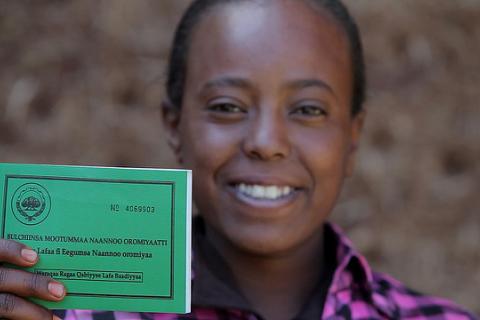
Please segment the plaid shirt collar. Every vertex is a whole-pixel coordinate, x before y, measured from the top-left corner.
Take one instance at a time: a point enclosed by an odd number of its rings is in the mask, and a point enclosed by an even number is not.
[[[350,319],[354,320],[365,319],[398,319],[421,320],[476,320],[476,317],[449,301],[439,298],[421,295],[407,288],[402,284],[390,276],[373,272],[364,257],[355,250],[350,242],[337,226],[327,223],[324,230],[334,236],[336,243],[334,247],[337,261],[323,309],[318,312],[308,313],[303,312],[296,320],[316,319],[331,320]],[[192,313],[186,316],[169,314],[158,314],[69,310],[56,312],[64,320],[165,320],[188,319],[216,320],[225,319],[249,320],[262,318],[253,312],[246,299],[239,294],[239,290],[231,286],[234,282],[228,272],[211,272],[208,264],[202,265],[202,259],[201,248],[195,245],[193,265]],[[221,257],[208,255],[209,259],[214,260]],[[311,306],[315,306],[316,295],[312,301]]]
[[[194,247],[193,272],[192,304],[196,306],[243,310],[252,312],[250,305],[237,288],[231,274],[225,269],[226,265],[216,251],[208,246],[201,245],[202,241],[199,237],[202,231],[198,230],[203,228],[203,221],[198,217],[193,225],[197,228],[194,237]],[[334,272],[329,284],[328,295],[336,294],[355,287],[370,295],[371,299],[385,315],[395,315],[395,306],[380,295],[375,294],[376,288],[373,272],[367,261],[353,246],[351,242],[337,226],[331,223],[325,223],[326,243],[333,245],[336,258]],[[321,302],[314,301],[304,307],[313,308]],[[312,314],[312,310],[303,310],[300,314]],[[312,298],[319,298],[317,291]],[[328,309],[328,303],[324,306]]]
[[[344,319],[401,319],[405,318],[420,320],[429,319],[474,320],[473,316],[447,300],[422,295],[405,287],[402,283],[387,275],[373,272],[365,257],[359,253],[338,226],[331,223],[325,223],[326,244],[333,247],[336,256],[333,274],[323,308],[319,310],[302,310],[300,314],[296,319],[327,319],[331,320]],[[194,260],[193,271],[197,276],[193,283],[192,300],[193,306],[227,310],[231,312],[239,311],[247,315],[254,315],[254,317],[245,316],[237,319],[262,319],[254,313],[246,300],[235,286],[233,280],[229,274],[202,264],[200,257]],[[305,307],[310,309],[322,304],[317,300],[319,296],[317,292]],[[213,260],[222,258],[213,256]],[[216,261],[212,265],[218,265]],[[215,274],[209,270],[215,270]]]
[[[331,229],[334,233],[337,240],[337,260],[338,264],[329,291],[329,295],[337,295],[343,292],[349,292],[353,288],[364,293],[369,297],[364,300],[370,300],[379,312],[390,319],[396,319],[399,317],[398,312],[398,306],[396,306],[395,301],[388,299],[382,294],[383,290],[377,281],[376,277],[365,257],[356,250],[351,242],[337,225],[329,223],[325,226]]]

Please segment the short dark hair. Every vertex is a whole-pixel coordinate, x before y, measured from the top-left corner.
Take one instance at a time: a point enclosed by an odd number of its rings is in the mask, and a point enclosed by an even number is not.
[[[168,98],[175,108],[180,108],[182,104],[183,94],[187,71],[187,62],[192,33],[193,29],[204,14],[217,5],[242,2],[250,0],[194,0],[186,10],[177,27],[174,37],[172,48],[170,54],[167,75],[166,90]],[[358,28],[353,18],[341,0],[304,0],[307,2],[324,9],[332,15],[337,20],[344,30],[349,41],[351,59],[353,71],[353,93],[351,109],[352,115],[356,115],[363,109],[366,93],[365,67],[361,40]]]

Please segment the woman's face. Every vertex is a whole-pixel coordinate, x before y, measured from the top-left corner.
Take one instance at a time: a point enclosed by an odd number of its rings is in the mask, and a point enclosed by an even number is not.
[[[182,109],[178,121],[169,121],[171,140],[183,165],[193,171],[194,199],[199,210],[209,225],[223,240],[241,250],[257,254],[269,255],[287,252],[315,239],[335,203],[345,176],[351,172],[362,116],[352,117],[350,109],[352,96],[352,71],[347,39],[341,27],[325,12],[315,9],[301,1],[271,1],[260,4],[248,1],[240,4],[218,6],[202,17],[192,36]]]

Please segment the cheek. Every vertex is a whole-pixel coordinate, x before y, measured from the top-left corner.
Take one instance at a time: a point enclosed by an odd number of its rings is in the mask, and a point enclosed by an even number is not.
[[[297,143],[297,145],[301,145],[300,156],[313,180],[313,184],[315,188],[315,192],[321,192],[324,196],[328,194],[330,198],[335,197],[338,192],[345,177],[348,163],[349,148],[350,142],[347,131],[340,126],[332,126],[323,128],[308,129],[299,134],[297,141],[301,139],[303,143]]]
[[[317,155],[313,158],[322,159],[327,162],[344,158],[346,156],[350,141],[348,133],[348,126],[332,121],[332,123],[326,123],[324,127],[314,128],[304,128],[296,131],[295,134],[296,146],[302,146],[303,151]]]
[[[235,130],[231,128],[225,128],[221,126],[212,124],[202,120],[194,121],[187,121],[181,124],[181,154],[184,161],[184,165],[188,168],[194,170],[198,170],[197,174],[203,174],[214,175],[235,153],[238,148],[238,141],[239,133]]]
[[[235,157],[238,152],[239,138],[241,136],[238,129],[224,127],[210,123],[202,118],[200,114],[185,118],[184,122],[180,124],[180,132],[181,146],[180,151],[184,167],[192,170],[193,174],[193,191],[194,201],[200,212],[207,213],[217,212],[220,203],[219,199],[220,195],[219,175],[224,167]]]

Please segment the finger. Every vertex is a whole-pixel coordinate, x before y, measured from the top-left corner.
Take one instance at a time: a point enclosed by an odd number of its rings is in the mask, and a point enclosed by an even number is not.
[[[38,261],[38,256],[36,252],[30,248],[18,242],[10,240],[0,239],[0,261],[9,263],[20,266],[30,266],[34,264]]]
[[[2,268],[0,270],[0,292],[8,292],[23,297],[34,297],[46,300],[57,301],[61,300],[65,295],[65,289],[62,284],[48,277],[25,271],[16,269]]]
[[[54,319],[52,313],[44,308],[33,303],[16,296],[12,294],[4,293],[0,293],[0,319],[19,320],[50,320]]]

